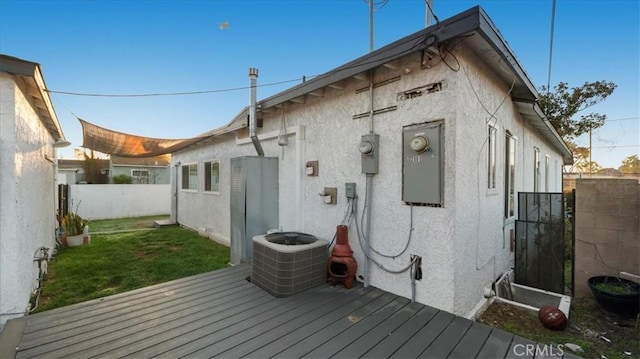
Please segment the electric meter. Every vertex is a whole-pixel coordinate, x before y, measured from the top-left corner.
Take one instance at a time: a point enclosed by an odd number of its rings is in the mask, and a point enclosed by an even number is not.
[[[411,140],[410,144],[410,148],[414,151],[418,153],[421,153],[429,149],[429,141],[427,137],[423,135],[417,135]]]

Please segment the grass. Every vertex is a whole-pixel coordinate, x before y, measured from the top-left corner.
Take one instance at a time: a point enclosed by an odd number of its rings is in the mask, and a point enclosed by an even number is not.
[[[553,345],[571,343],[579,345],[585,353],[573,353],[566,347],[564,351],[586,358],[593,358],[624,359],[640,357],[640,331],[635,325],[635,318],[624,318],[600,309],[592,296],[586,298],[572,298],[569,326],[562,331],[554,331],[544,328],[538,319],[536,314],[526,310],[502,303],[495,302],[480,316],[479,321],[529,339],[541,344],[548,344]],[[600,337],[610,339],[609,343]]]
[[[481,322],[529,339],[541,344],[549,344],[553,345],[571,343],[579,345],[585,353],[573,353],[566,347],[562,350],[585,358],[598,358],[619,359],[640,358],[640,329],[635,318],[625,318],[601,309],[593,297],[579,298],[572,298],[568,327],[561,331],[553,331],[543,327],[536,314],[526,310],[502,303],[493,303],[477,320]],[[567,220],[564,225],[566,230],[565,237],[565,294],[571,295],[572,277],[572,234],[571,222]],[[600,337],[609,338],[609,342]]]
[[[90,233],[98,232],[119,231],[125,230],[140,229],[153,228],[153,222],[156,220],[167,219],[170,217],[166,215],[159,216],[135,217],[126,218],[99,220],[89,222]]]
[[[38,312],[98,298],[226,267],[229,260],[229,249],[186,229],[178,227],[169,227],[146,231],[123,232],[108,234],[93,234],[90,245],[61,249],[49,265],[49,272],[39,300]],[[139,223],[150,219],[136,219],[116,220],[111,223],[101,221],[97,227],[102,229],[121,230],[123,226],[135,227]]]

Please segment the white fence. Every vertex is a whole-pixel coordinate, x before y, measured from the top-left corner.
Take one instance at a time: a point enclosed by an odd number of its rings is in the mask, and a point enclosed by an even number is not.
[[[88,184],[78,184],[69,186],[69,210],[78,212],[80,216],[92,220],[169,214],[171,202],[170,184]]]

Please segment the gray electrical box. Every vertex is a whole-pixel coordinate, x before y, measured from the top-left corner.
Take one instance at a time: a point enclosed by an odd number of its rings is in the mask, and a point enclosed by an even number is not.
[[[346,198],[351,199],[355,199],[356,197],[356,183],[350,182],[346,183],[345,184],[345,194]]]
[[[378,174],[379,142],[379,135],[375,134],[367,134],[363,135],[360,143],[359,149],[361,153],[362,163],[362,168],[361,173],[368,174]]]
[[[444,154],[443,155],[444,121],[437,121],[403,127],[403,179],[402,200],[408,204],[442,206],[443,202]]]

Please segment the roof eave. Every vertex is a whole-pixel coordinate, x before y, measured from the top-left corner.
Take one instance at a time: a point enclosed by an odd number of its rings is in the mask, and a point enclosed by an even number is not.
[[[28,61],[5,55],[0,55],[0,72],[7,72],[23,78],[30,89],[28,95],[34,98],[35,101],[42,101],[41,107],[36,103],[36,111],[47,130],[55,140],[65,140],[63,132],[56,114],[49,94],[46,90],[46,85],[40,65],[34,62]]]
[[[535,86],[509,46],[496,27],[485,12],[479,8],[480,20],[480,28],[478,32],[495,50],[511,72],[513,77],[512,81],[516,81],[519,86],[514,86],[511,96],[521,115],[531,123],[533,127],[537,129],[562,155],[564,165],[569,165],[573,163],[573,155],[566,145],[564,141],[544,114],[537,102],[539,95]],[[509,79],[503,76],[504,80],[509,84]],[[495,71],[501,75],[505,72]]]
[[[480,24],[478,13],[483,10],[477,6],[441,22],[398,40],[381,48],[305,82],[258,102],[258,108],[263,111],[306,94],[316,91],[327,86],[362,73],[379,66],[389,63],[410,53],[422,51],[431,45],[424,41],[418,42],[420,38],[433,35],[437,36],[437,42],[444,42],[468,34],[479,28]]]

